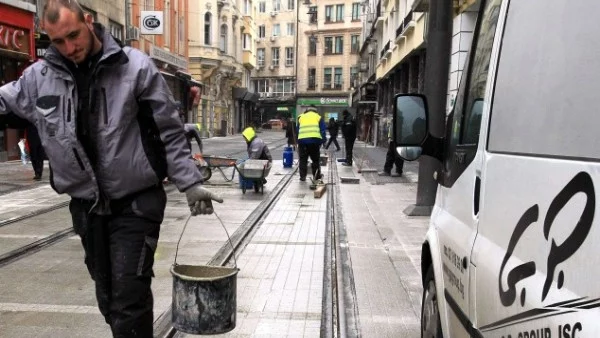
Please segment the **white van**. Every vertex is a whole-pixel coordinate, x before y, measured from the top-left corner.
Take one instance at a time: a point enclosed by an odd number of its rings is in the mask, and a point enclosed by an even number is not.
[[[400,156],[412,161],[423,155],[435,157],[441,162],[436,202],[422,252],[423,299],[421,320],[423,337],[571,338],[600,337],[600,215],[595,193],[600,184],[600,0],[482,0],[470,55],[466,62],[459,93],[453,112],[449,115],[444,138],[433,137],[427,130],[427,103],[425,97],[418,95],[396,95],[395,100],[395,138]]]

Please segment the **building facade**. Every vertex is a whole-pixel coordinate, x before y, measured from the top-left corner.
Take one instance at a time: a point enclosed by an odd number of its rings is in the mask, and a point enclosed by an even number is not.
[[[225,135],[241,131],[247,125],[258,98],[250,89],[250,72],[256,65],[254,38],[255,32],[254,16],[256,8],[254,0],[210,0],[208,1],[190,1],[190,15],[188,24],[190,35],[189,39],[190,57],[190,70],[194,78],[198,78],[204,85],[199,98],[195,122],[201,123],[209,135]]]
[[[257,0],[255,43],[256,47],[257,68],[252,72],[252,86],[259,96],[258,108],[252,118],[253,125],[260,125],[273,118],[286,118],[291,116],[294,111],[296,90],[296,69],[297,59],[296,50],[298,21],[297,14],[300,4],[298,0]]]
[[[427,16],[430,1],[426,0],[368,0],[363,7],[366,19],[363,23],[363,36],[360,54],[360,84],[353,94],[353,105],[357,110],[360,137],[376,145],[386,145],[388,141],[388,132],[392,122],[393,112],[393,96],[399,93],[423,93],[426,62]],[[454,2],[454,15],[452,45],[452,53],[449,61],[451,65],[448,77],[448,110],[453,106],[455,96],[459,86],[466,56],[470,47],[477,14],[477,0],[460,0]]]
[[[296,109],[301,112],[313,104],[328,120],[331,116],[336,119],[341,117],[341,112],[345,109],[352,110],[350,95],[359,84],[358,78],[359,72],[359,56],[363,17],[361,2],[349,0],[313,0],[303,2],[303,8],[299,11],[298,74],[298,91]]]

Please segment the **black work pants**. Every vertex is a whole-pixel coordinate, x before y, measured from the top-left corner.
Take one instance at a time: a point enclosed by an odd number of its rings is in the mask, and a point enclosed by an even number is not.
[[[45,153],[43,147],[40,145],[34,145],[36,146],[30,144],[30,158],[34,172],[35,176],[37,176],[41,177],[43,173],[43,168]]]
[[[160,226],[163,219],[166,202],[166,195],[162,187],[157,186],[124,198],[110,201],[110,215],[97,215],[89,211],[94,202],[72,199],[70,206],[74,228],[81,239],[85,253],[85,263],[96,287],[96,295],[100,311],[111,328],[114,337],[153,337],[153,297],[151,291],[151,278],[153,274],[154,253],[158,242]]]
[[[346,163],[348,164],[352,164],[353,162],[353,149],[355,141],[355,139],[353,138],[345,138],[345,145],[346,159]]]
[[[390,173],[395,163],[396,168],[396,172],[402,176],[403,170],[403,166],[404,162],[396,153],[396,147],[394,141],[390,141],[389,144],[388,150],[386,154],[386,160],[384,166],[384,172]]]
[[[337,150],[340,150],[340,148],[339,144],[337,140],[337,135],[330,135],[330,137],[326,145],[325,144],[325,149],[328,149],[332,142],[333,142],[336,147]]]
[[[321,178],[320,177],[320,148],[321,144],[317,143],[312,144],[299,144],[299,164],[300,178],[305,178],[307,174],[308,164],[308,158],[310,157],[312,163],[311,167],[313,176],[317,179]]]

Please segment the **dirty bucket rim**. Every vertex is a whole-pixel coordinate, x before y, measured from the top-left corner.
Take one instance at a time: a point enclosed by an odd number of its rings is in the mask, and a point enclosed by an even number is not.
[[[215,266],[209,265],[201,265],[179,264],[173,264],[170,269],[171,274],[183,280],[190,281],[216,281],[232,277],[237,275],[240,269],[236,267]],[[179,267],[183,268],[188,267],[206,267],[217,270],[230,271],[230,272],[221,276],[215,277],[200,277],[184,275],[174,270]]]

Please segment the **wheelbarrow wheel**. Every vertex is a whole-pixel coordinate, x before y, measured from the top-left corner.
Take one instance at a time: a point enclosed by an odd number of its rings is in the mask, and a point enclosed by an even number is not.
[[[246,186],[244,185],[243,184],[242,189],[243,194],[247,193],[246,192]]]
[[[211,178],[212,174],[212,170],[208,167],[203,166],[199,166],[198,169],[202,177],[203,181],[207,181]]]
[[[261,187],[261,184],[259,182],[255,182],[254,185],[254,189],[255,193],[258,193]]]

